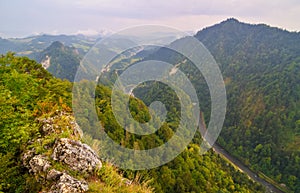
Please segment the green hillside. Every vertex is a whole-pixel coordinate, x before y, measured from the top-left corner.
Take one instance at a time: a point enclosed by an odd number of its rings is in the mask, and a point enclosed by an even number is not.
[[[300,192],[300,136],[300,128],[299,124],[300,114],[300,33],[290,32],[263,24],[254,25],[242,23],[235,19],[229,19],[221,23],[204,29],[198,32],[195,37],[204,44],[214,57],[220,68],[225,82],[228,102],[224,127],[218,141],[229,152],[258,173],[262,172],[274,180],[283,187],[287,187],[294,192]],[[211,108],[209,90],[205,80],[200,71],[185,57],[167,48],[161,48],[156,52],[147,56],[142,60],[156,60],[163,61],[173,64],[179,64],[178,68],[187,75],[196,89],[201,107],[208,123]],[[106,77],[115,78],[115,72],[119,74],[133,63],[128,63],[127,67],[122,66],[119,71],[111,71]],[[180,44],[180,39],[174,42]]]
[[[66,79],[72,82],[73,81],[78,67],[79,67],[81,58],[82,58],[77,49],[73,47],[66,46],[60,42],[56,41],[51,44],[51,45],[41,52],[37,54],[35,58],[38,62],[42,63],[44,68],[45,68],[53,75],[58,78],[65,79]]]
[[[228,102],[225,123],[218,141],[227,151],[259,174],[263,174],[295,193],[300,191],[300,33],[287,31],[262,24],[256,25],[242,23],[235,19],[229,19],[223,22],[199,31],[194,37],[204,44],[214,57],[222,72],[226,88]],[[72,114],[71,95],[73,83],[55,78],[37,63],[25,57],[16,57],[10,53],[1,57],[0,81],[1,93],[0,145],[1,152],[0,190],[7,192],[31,190],[36,183],[33,178],[21,164],[20,156],[29,146],[29,141],[40,136],[40,126],[37,118],[53,115],[55,110],[64,111]],[[211,107],[208,87],[200,71],[185,57],[166,48],[156,48],[134,53],[132,57],[121,57],[112,62],[110,69],[99,78],[103,81],[97,87],[95,92],[89,91],[96,84],[86,80],[74,84],[83,85],[84,90],[77,91],[84,97],[86,93],[95,98],[95,108],[90,100],[86,102],[76,118],[79,124],[86,134],[83,139],[101,154],[101,128],[94,130],[96,123],[90,121],[99,118],[105,131],[116,142],[124,147],[142,150],[160,146],[172,137],[178,125],[180,106],[174,92],[158,82],[142,84],[133,91],[135,97],[130,97],[130,110],[134,119],[142,123],[149,121],[150,113],[147,107],[155,98],[166,104],[167,113],[166,121],[155,133],[148,135],[133,134],[122,128],[115,120],[111,105],[111,85],[119,74],[131,65],[144,60],[159,60],[178,65],[178,69],[185,73],[196,89],[201,109],[208,124]],[[197,132],[195,138],[184,151],[172,161],[155,169],[140,171],[122,171],[126,178],[147,181],[156,192],[264,192],[262,187],[248,179],[246,175],[237,171],[226,161],[211,151],[204,155],[199,155],[200,136]],[[39,47],[37,42],[49,40],[49,36],[14,40],[0,39],[3,46],[21,53],[29,42],[35,42],[30,48],[30,54],[43,63],[49,57],[52,63],[47,69],[57,77],[73,81],[75,73],[82,55],[85,51],[79,49],[80,45],[91,46],[91,42],[75,37],[60,37],[63,43],[55,42],[51,45]],[[135,123],[129,121],[126,126],[131,129],[143,129]],[[94,79],[94,66],[88,66],[87,74],[91,71]],[[95,179],[92,184],[92,188],[99,188]],[[92,108],[97,110],[97,115],[90,114]],[[158,119],[154,121],[158,126],[163,121]],[[119,98],[125,97],[123,93],[118,93]],[[158,88],[163,88],[163,92],[157,92]],[[132,192],[138,189],[125,190]],[[35,187],[41,189],[41,184]],[[119,104],[120,108],[125,104]]]
[[[290,32],[268,26],[263,24],[257,25],[253,25],[242,23],[234,19],[230,19],[221,23],[198,32],[195,36],[198,39],[208,48],[221,68],[226,86],[228,99],[227,112],[224,128],[218,141],[230,152],[252,168],[258,171],[261,171],[278,182],[283,183],[295,192],[300,192],[300,124],[299,126],[300,115],[300,34],[295,32]]]
[[[131,178],[132,176],[141,175],[146,179],[152,179],[151,185],[155,192],[234,192],[264,192],[264,188],[258,184],[249,179],[245,174],[238,171],[230,164],[212,151],[210,151],[204,155],[200,155],[200,149],[199,144],[201,139],[198,133],[191,144],[188,145],[183,152],[172,161],[164,165],[154,169],[138,171],[124,170],[125,177]],[[95,92],[96,102],[96,111],[106,133],[117,143],[125,147],[132,148],[138,150],[147,149],[157,147],[163,144],[172,137],[177,126],[176,120],[178,119],[177,110],[168,111],[166,122],[154,133],[149,135],[141,135],[133,134],[123,129],[118,123],[114,117],[111,105],[111,92],[110,88],[102,85],[98,85]],[[96,139],[101,139],[101,131],[92,129],[95,126],[87,123],[93,123],[90,112],[93,107],[87,103],[84,112],[79,112],[78,120],[79,124],[83,126],[85,132],[91,137],[89,137],[94,143],[102,144]],[[144,105],[149,105],[149,101],[144,104],[139,100],[131,98],[129,102],[132,116],[139,122],[146,122],[149,118],[147,109]],[[161,101],[170,101],[168,109],[174,109],[178,108],[176,101],[170,100],[174,94],[169,88],[169,92],[165,92],[159,96]],[[88,89],[92,87],[91,83],[83,81],[80,88]],[[138,130],[138,126],[133,122],[127,122],[127,127],[134,127]],[[154,87],[148,96],[155,96],[153,92],[158,91]],[[81,91],[82,93],[90,93],[92,92]],[[153,159],[161,159],[158,157],[153,157]],[[155,120],[158,122],[161,120]]]
[[[122,171],[124,178],[117,173],[116,169],[108,163],[103,163],[101,170],[97,171],[92,175],[82,174],[73,171],[66,166],[51,159],[53,145],[60,138],[66,137],[75,140],[80,140],[80,136],[73,130],[74,124],[71,106],[71,95],[72,83],[55,78],[39,64],[25,57],[17,57],[10,53],[0,58],[0,78],[1,93],[0,97],[1,117],[0,127],[1,131],[0,140],[1,151],[0,156],[1,169],[0,176],[0,192],[36,192],[48,190],[53,182],[39,177],[43,176],[43,172],[36,176],[24,166],[24,154],[29,151],[33,151],[37,155],[48,157],[49,161],[54,169],[65,171],[80,179],[86,180],[89,188],[88,192],[151,192],[153,188],[155,192],[264,192],[261,186],[253,182],[244,174],[238,171],[226,161],[211,151],[201,157],[199,153],[199,145],[191,144],[173,161],[156,169],[140,171]],[[111,89],[100,84],[96,90],[96,109],[105,129],[113,139],[120,142],[125,146],[136,148],[149,148],[162,143],[172,134],[172,123],[167,123],[158,134],[147,136],[135,136],[126,132],[118,126],[112,115],[110,100]],[[97,140],[97,131],[88,129],[88,122],[82,117],[78,122],[86,132],[93,136],[85,135],[82,140],[101,153],[101,149]],[[142,101],[132,98],[130,103],[132,114],[137,120],[147,121],[148,110]],[[53,127],[43,125],[43,121],[52,120]],[[87,89],[92,82],[84,81],[75,84],[85,84]],[[87,105],[84,114],[89,119],[88,109],[93,107]],[[52,128],[51,132],[44,129]],[[169,94],[162,96],[168,98]],[[130,179],[127,184],[126,178]],[[170,111],[173,116],[174,112]]]
[[[75,192],[81,192],[79,184],[89,189],[83,192],[139,192],[149,193],[152,192],[146,181],[142,182],[137,178],[129,180],[122,177],[115,167],[108,163],[103,163],[101,168],[93,170],[92,173],[83,173],[80,171],[76,171],[65,163],[53,159],[54,145],[60,139],[67,138],[77,145],[81,144],[80,140],[87,141],[82,139],[80,135],[73,116],[71,106],[71,97],[72,85],[69,81],[65,81],[55,78],[38,63],[25,57],[16,57],[11,53],[0,56],[0,148],[0,192],[17,193],[72,191],[75,189],[67,189],[73,186],[78,190]],[[60,184],[55,185],[57,178],[60,178]],[[81,163],[73,163],[73,166],[80,166]],[[51,171],[55,171],[53,176],[49,175]]]

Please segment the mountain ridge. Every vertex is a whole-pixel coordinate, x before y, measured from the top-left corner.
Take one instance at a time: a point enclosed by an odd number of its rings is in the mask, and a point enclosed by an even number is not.
[[[235,19],[230,19],[199,31],[195,36],[210,52],[215,59],[222,73],[225,83],[228,101],[227,110],[224,126],[218,141],[228,151],[257,173],[262,172],[284,187],[288,187],[295,192],[300,192],[300,170],[299,166],[300,152],[299,144],[300,140],[300,83],[300,33],[292,32],[262,24],[249,24],[240,22]],[[206,116],[210,115],[210,102],[209,89],[204,78],[199,70],[190,62],[182,62],[187,59],[165,48],[161,49],[140,61],[155,60],[167,62],[174,65],[179,64],[178,68],[188,76],[197,91],[202,110]],[[115,75],[125,70],[132,65],[138,65],[138,62],[124,65],[117,64],[111,68],[116,70],[109,73],[112,80],[116,79]],[[123,67],[118,70],[118,65]],[[140,96],[136,92],[134,96]]]
[[[255,171],[262,172],[279,183],[295,192],[300,192],[300,151],[299,147],[300,141],[300,84],[300,32],[292,32],[262,24],[249,24],[240,22],[235,19],[231,18],[218,24],[205,28],[197,33],[195,37],[204,44],[214,57],[222,72],[226,86],[228,100],[227,113],[224,127],[218,141],[229,152]],[[209,91],[206,85],[205,79],[201,79],[201,73],[187,62],[179,65],[179,69],[188,74],[197,91],[201,96],[202,109],[206,116],[210,114],[209,95]],[[148,59],[165,59],[177,65],[180,61],[173,55],[158,49],[151,57],[143,56]],[[168,168],[159,169],[157,173],[173,174],[178,171]],[[60,52],[63,44],[55,43],[51,50],[55,50],[56,46]],[[109,99],[99,106],[109,104]],[[38,49],[30,48],[30,50],[43,51],[44,49]],[[126,64],[122,63],[122,70],[126,69]],[[170,185],[174,182],[175,178],[170,178]],[[111,115],[103,113],[102,118]],[[83,48],[80,54],[85,53]],[[112,69],[118,70],[118,62],[117,67]],[[89,47],[84,44],[84,48]],[[77,49],[82,46],[77,45]],[[164,186],[159,186],[162,190]],[[178,158],[176,162],[182,159]]]
[[[299,177],[300,169],[296,163],[300,156],[300,149],[295,146],[299,143],[299,134],[300,128],[298,123],[300,119],[300,106],[299,102],[300,94],[300,32],[290,32],[279,28],[273,27],[263,24],[246,24],[234,19],[230,19],[200,31],[195,36],[198,40],[202,42],[211,53],[219,65],[225,81],[228,99],[227,113],[223,130],[220,136],[219,141],[228,151],[256,170],[260,170],[280,182],[285,184],[296,192],[300,190]]]
[[[67,79],[73,83],[74,79],[78,66],[79,67],[82,56],[79,53],[78,49],[74,48],[75,47],[66,46],[62,43],[58,41],[54,41],[51,45],[44,50],[35,54],[34,58],[40,63],[42,63],[44,67],[45,68],[56,77],[59,78],[63,79]]]

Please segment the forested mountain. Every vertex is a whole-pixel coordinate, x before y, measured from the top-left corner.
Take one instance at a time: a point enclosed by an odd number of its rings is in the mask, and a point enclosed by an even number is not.
[[[83,54],[87,52],[93,44],[94,45],[99,39],[100,41],[101,37],[89,37],[82,35],[49,35],[43,34],[45,35],[29,36],[31,37],[21,38],[10,38],[6,39],[0,38],[0,54],[4,54],[10,51],[14,52],[18,55],[23,55],[31,57],[35,55],[37,52],[41,52],[42,51],[51,45],[53,42],[58,41],[62,42],[63,44],[67,46],[71,46],[77,48],[81,54]]]
[[[218,141],[229,152],[262,176],[261,172],[276,181],[283,187],[287,187],[294,192],[300,192],[300,83],[300,33],[288,31],[262,24],[255,25],[243,23],[235,19],[229,19],[221,23],[204,29],[198,32],[195,37],[204,44],[214,57],[222,72],[226,88],[228,104],[224,127]],[[155,60],[164,61],[175,65],[186,74],[196,88],[202,110],[207,119],[210,114],[210,99],[208,87],[200,71],[186,58],[166,48],[161,48],[156,52],[147,56],[142,60]],[[115,73],[119,74],[132,64],[128,62],[127,66],[123,64],[119,69],[109,72],[105,76],[115,80]],[[135,89],[135,96],[139,96]]]
[[[78,67],[82,58],[96,42],[100,40],[101,36],[95,36],[73,35],[38,35],[25,38],[12,38],[4,39],[0,38],[0,54],[5,54],[8,52],[13,52],[17,55],[22,56],[26,56],[43,64],[43,67],[53,74],[55,77],[63,79],[68,79],[69,81],[73,81]],[[89,68],[87,73],[90,73]]]
[[[218,141],[223,146],[230,152],[258,173],[262,172],[285,187],[286,186],[295,192],[300,192],[300,156],[299,139],[300,101],[300,34],[268,26],[264,24],[254,25],[242,23],[235,19],[229,19],[221,23],[204,29],[198,32],[195,37],[204,44],[214,57],[222,72],[226,88],[228,103],[224,127]],[[180,64],[178,68],[186,74],[195,86],[205,118],[210,116],[210,99],[208,87],[200,71],[189,61],[183,56],[179,56],[164,47],[146,59],[162,60],[174,64]]]
[[[226,161],[211,151],[202,157],[199,153],[199,146],[195,144],[190,144],[183,153],[170,163],[156,169],[140,171],[123,171],[123,173],[130,181],[119,175],[113,167],[104,162],[102,168],[85,174],[80,170],[75,170],[73,166],[79,166],[85,162],[69,165],[65,159],[72,159],[76,154],[72,153],[70,158],[65,153],[61,162],[54,158],[59,151],[57,143],[61,142],[62,147],[75,145],[80,147],[79,139],[89,144],[96,150],[102,152],[97,139],[98,130],[88,130],[88,121],[83,124],[83,130],[93,136],[85,135],[82,139],[78,134],[78,130],[72,115],[71,100],[72,83],[55,78],[39,64],[25,57],[16,57],[10,53],[0,58],[1,112],[0,158],[1,162],[0,191],[9,192],[32,192],[45,191],[54,192],[58,189],[76,188],[82,192],[103,192],[151,192],[153,188],[155,192],[263,192],[263,187],[248,179],[246,175],[238,171]],[[111,89],[100,84],[96,90],[96,109],[106,131],[114,140],[120,141],[122,145],[133,148],[149,148],[160,144],[172,134],[172,123],[167,123],[158,134],[141,137],[126,133],[119,127],[112,114],[110,100]],[[147,120],[148,111],[144,103],[138,99],[132,98],[130,106],[133,115],[138,120]],[[83,81],[75,84],[83,84],[86,90],[95,82]],[[93,107],[87,104],[83,113],[86,118],[90,118],[88,109]],[[66,138],[71,139],[70,144],[66,145]],[[81,126],[85,120],[77,120]],[[86,147],[80,151],[81,155]],[[66,151],[75,151],[71,149]],[[79,161],[83,161],[81,157]]]
[[[141,192],[148,193],[152,192],[152,188],[136,179],[130,181],[117,172],[116,168],[107,163],[101,163],[91,148],[86,145],[82,145],[81,141],[83,141],[80,131],[72,114],[71,99],[72,83],[67,80],[63,81],[54,77],[39,64],[25,57],[16,57],[11,52],[0,57],[0,162],[0,192],[18,193],[45,192],[118,192]]]
[[[242,23],[235,19],[229,19],[223,22],[199,31],[194,37],[203,43],[213,56],[221,69],[226,87],[228,104],[224,127],[218,141],[225,149],[255,171],[260,175],[264,174],[293,192],[300,192],[300,34],[261,24],[255,25]],[[23,146],[32,137],[39,134],[35,116],[42,116],[41,111],[47,111],[54,106],[71,112],[71,83],[54,78],[34,62],[27,59],[8,55],[1,58],[1,101],[1,129],[9,134],[1,133],[1,163],[9,163],[2,166],[4,172],[9,167],[8,175],[0,175],[0,190],[5,191],[11,189],[8,184],[15,188],[22,181],[32,179],[20,163],[20,154],[27,145]],[[131,115],[141,122],[147,122],[149,115],[146,107],[155,98],[173,105],[167,108],[171,110],[167,116],[171,121],[164,124],[156,133],[145,136],[141,136],[125,131],[117,124],[111,109],[111,81],[115,80],[116,76],[128,67],[140,61],[157,60],[168,62],[175,65],[189,77],[197,92],[201,109],[208,124],[210,112],[210,99],[208,87],[200,71],[186,58],[165,48],[137,53],[130,57],[121,58],[110,66],[110,71],[103,74],[104,85],[100,81],[94,94],[97,112],[106,132],[117,142],[127,148],[145,149],[159,146],[170,139],[176,129],[177,119],[178,103],[172,92],[165,88],[164,93],[156,93],[155,88],[164,86],[156,82],[141,85],[133,91],[135,98],[131,96]],[[171,162],[159,168],[137,172],[129,171],[123,171],[127,178],[142,175],[147,179],[152,178],[151,186],[158,192],[263,192],[262,187],[251,181],[243,174],[237,171],[226,161],[211,151],[201,157],[199,153],[199,144],[202,140],[198,133],[191,144],[176,158]],[[88,50],[95,40],[74,36],[59,36],[59,38],[43,36],[21,39],[0,39],[0,50],[2,54],[8,50],[37,59],[45,65],[49,59],[54,63],[46,69],[58,77],[73,81],[74,74],[82,56]],[[77,120],[79,124],[87,134],[84,139],[98,149],[99,132],[93,129],[89,122],[90,116],[88,109],[94,107],[87,103],[81,117]],[[93,83],[89,81],[80,81],[87,90]],[[133,123],[129,123],[128,127],[137,127]],[[149,93],[145,99],[141,93]],[[16,134],[8,137],[12,131]],[[10,180],[18,175],[15,181]],[[29,188],[23,183],[22,187]],[[6,143],[7,138],[12,141]]]
[[[79,67],[82,57],[77,49],[73,47],[66,46],[60,42],[56,41],[51,44],[51,45],[41,52],[36,53],[34,57],[36,61],[42,64],[45,69],[46,69],[57,78],[66,79],[67,79],[72,82],[73,81],[78,67]]]
[[[253,25],[242,23],[234,19],[229,19],[221,23],[198,32],[195,37],[204,44],[215,58],[221,69],[226,86],[228,102],[225,123],[219,141],[227,150],[257,171],[261,171],[279,183],[283,183],[295,192],[300,192],[300,87],[300,33],[291,32],[261,24],[257,25]]]
[[[154,188],[154,192],[213,192],[265,192],[263,187],[249,179],[247,175],[237,170],[223,158],[211,151],[204,155],[199,155],[200,149],[199,145],[201,138],[198,133],[193,141],[185,148],[183,152],[170,162],[157,168],[139,171],[125,170],[124,175],[129,178],[133,176],[140,175],[146,179],[152,179],[150,185]],[[140,135],[129,132],[128,127],[137,130],[141,129],[139,125],[132,121],[126,120],[126,130],[119,125],[113,113],[111,101],[111,96],[112,90],[108,87],[100,84],[96,87],[95,94],[95,102],[97,115],[103,126],[105,131],[116,143],[128,148],[138,150],[145,150],[157,147],[162,145],[172,137],[178,124],[178,112],[175,110],[168,111],[167,119],[157,131],[148,135]],[[103,144],[102,129],[94,129],[92,109],[95,108],[90,101],[85,101],[76,116],[78,123],[83,129],[92,144]],[[130,112],[136,121],[143,123],[149,121],[149,112],[146,107],[149,101],[145,103],[131,96],[129,103]],[[82,81],[79,88],[84,89],[77,91],[81,97],[77,98],[75,103],[91,96],[87,96],[92,93],[90,89],[94,87],[93,83],[86,81]],[[175,94],[169,89],[167,93],[161,94],[160,100],[164,102],[169,101],[167,109],[177,109],[179,104],[174,101],[169,99]],[[109,151],[107,155],[100,147],[99,154],[106,158],[110,159]],[[126,104],[119,104],[115,109],[118,113],[118,109]],[[124,97],[124,94],[118,93],[118,98]],[[145,162],[144,158],[140,158],[139,162]],[[160,120],[153,120],[159,125]],[[161,159],[154,156],[150,159]],[[151,92],[148,96],[153,96]]]

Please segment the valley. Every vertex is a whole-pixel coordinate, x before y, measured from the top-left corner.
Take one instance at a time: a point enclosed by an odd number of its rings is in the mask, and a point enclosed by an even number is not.
[[[252,192],[280,192],[296,193],[300,191],[300,39],[300,32],[292,32],[263,24],[247,24],[232,18],[199,31],[193,36],[207,48],[220,68],[225,84],[227,96],[227,107],[224,125],[219,137],[212,150],[203,155],[199,154],[202,137],[200,132],[196,132],[190,144],[173,160],[157,168],[139,171],[121,170],[117,175],[122,173],[122,177],[132,180],[141,175],[140,183],[147,182],[148,186],[144,187],[138,183],[133,189],[142,189],[147,191],[153,188],[153,192]],[[0,39],[1,66],[0,70],[1,76],[0,81],[1,93],[0,98],[1,116],[0,160],[9,164],[1,166],[3,172],[10,168],[14,169],[7,177],[0,174],[0,191],[15,192],[10,186],[16,189],[18,182],[23,181],[22,190],[33,188],[27,182],[33,178],[27,169],[22,166],[20,156],[27,148],[34,146],[29,143],[31,135],[35,140],[41,135],[37,118],[53,115],[56,109],[73,113],[72,89],[74,85],[81,85],[77,91],[84,98],[93,98],[95,102],[87,101],[80,103],[79,114],[76,121],[84,133],[83,141],[92,146],[100,156],[104,152],[104,157],[109,158],[111,152],[101,151],[100,147],[103,131],[118,144],[129,149],[144,150],[159,147],[173,137],[180,120],[180,103],[174,91],[158,81],[146,82],[130,90],[130,112],[135,119],[142,123],[148,122],[151,112],[147,109],[151,103],[158,100],[163,103],[168,111],[165,122],[157,118],[154,123],[162,126],[151,135],[137,135],[126,130],[120,126],[114,116],[111,101],[114,82],[126,69],[141,62],[155,60],[166,62],[174,66],[168,75],[173,76],[180,71],[186,75],[195,88],[204,117],[203,122],[208,125],[211,111],[211,101],[207,84],[202,74],[188,58],[163,47],[135,47],[110,63],[109,67],[102,71],[102,77],[98,77],[96,64],[87,63],[79,81],[74,82],[75,75],[84,57],[93,46],[104,37],[87,37],[79,35],[41,35],[25,38],[17,38]],[[144,129],[133,122],[126,120],[126,126],[134,130]],[[45,139],[46,146],[52,144],[51,140],[68,134],[59,134],[50,139]],[[105,181],[103,175],[109,175],[102,170],[102,176],[97,174],[96,180]],[[101,129],[92,129],[100,123],[92,121],[97,118],[101,123]],[[50,149],[37,149],[46,154],[50,154]],[[41,189],[49,183],[40,184],[35,182]],[[87,178],[88,182],[93,185],[92,178]],[[118,93],[119,98],[125,97],[123,93]],[[117,50],[108,49],[109,54]],[[116,107],[121,109],[123,103]],[[123,38],[122,42],[129,41]],[[96,110],[97,115],[91,112]],[[154,156],[153,160],[160,159]]]

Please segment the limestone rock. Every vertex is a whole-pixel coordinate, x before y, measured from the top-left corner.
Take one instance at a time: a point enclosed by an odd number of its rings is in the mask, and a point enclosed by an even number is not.
[[[78,171],[82,173],[90,173],[96,169],[97,167],[100,168],[102,167],[102,163],[97,155],[89,146],[78,141],[73,140],[66,138],[61,138],[56,141],[54,146],[54,150],[52,155],[52,159],[66,164],[67,165],[73,170]]]
[[[42,127],[40,129],[40,133],[41,131],[42,135],[48,135],[55,132],[60,132],[66,129],[73,131],[73,135],[75,136],[79,136],[81,138],[83,134],[82,131],[72,115],[68,113],[59,111],[56,111],[56,115],[51,117],[38,119],[39,122],[42,123]]]
[[[22,155],[22,159],[23,165],[24,166],[30,170],[31,168],[30,164],[29,163],[31,159],[35,156],[35,150],[34,148],[30,150],[28,150]]]
[[[84,181],[82,181],[78,180],[67,174],[63,173],[59,178],[59,179],[51,188],[49,192],[50,193],[81,193],[86,192],[89,188],[88,189],[88,184]]]
[[[45,179],[50,180],[58,180],[61,175],[62,177],[63,173],[54,169],[51,169],[47,174],[47,178]]]
[[[42,186],[45,193],[82,193],[88,191],[88,185],[86,181],[77,179],[70,175],[74,171],[81,172],[85,178],[88,174],[92,174],[95,169],[102,167],[102,163],[97,155],[89,146],[78,141],[65,138],[58,139],[54,142],[52,141],[45,143],[45,137],[54,134],[52,133],[59,134],[66,132],[70,132],[72,139],[80,139],[82,135],[82,131],[71,114],[64,112],[56,111],[53,116],[46,118],[42,118],[38,120],[41,124],[40,131],[41,136],[29,142],[31,144],[35,147],[42,146],[46,152],[40,153],[34,148],[25,151],[22,155],[22,163]],[[66,166],[64,171],[59,171],[53,164],[56,160],[61,165]],[[48,155],[52,152],[51,156]]]
[[[50,163],[45,156],[39,155],[37,155],[33,157],[29,162],[30,167],[30,171],[36,174],[42,172],[47,172],[47,170],[51,167]]]
[[[48,161],[46,156],[40,155],[36,155],[30,158],[31,152],[30,150],[28,153],[23,155],[23,163],[27,164],[25,165],[29,170],[31,172],[35,175],[37,180],[41,183],[42,183],[46,182],[43,180],[51,181],[53,184],[50,189],[51,190],[46,192],[49,193],[81,193],[85,192],[89,189],[88,186],[87,182],[83,181],[84,180],[79,180],[71,176],[65,172],[61,172],[54,169],[50,169],[52,164]],[[30,159],[29,161],[25,161],[26,159]]]

